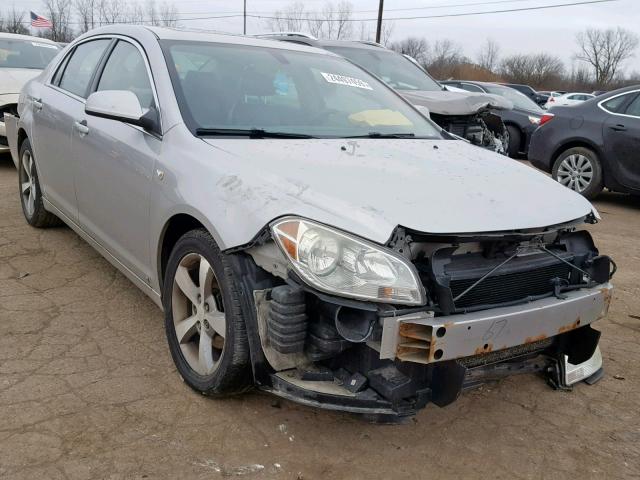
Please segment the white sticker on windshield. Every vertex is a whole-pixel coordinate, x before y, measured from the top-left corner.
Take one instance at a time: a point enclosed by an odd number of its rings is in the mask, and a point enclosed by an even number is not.
[[[359,88],[370,90],[373,90],[371,86],[366,82],[362,80],[356,78],[335,74],[320,72],[327,82],[337,84]]]
[[[42,47],[46,48],[55,49],[57,50],[59,48],[55,45],[53,45],[45,43],[35,42],[31,42],[32,45],[36,47]]]

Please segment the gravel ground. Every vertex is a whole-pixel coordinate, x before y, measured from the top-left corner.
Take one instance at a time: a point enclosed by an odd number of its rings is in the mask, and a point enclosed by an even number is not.
[[[615,279],[616,290],[609,317],[596,325],[603,331],[601,344],[607,376],[595,386],[579,385],[571,392],[554,392],[537,376],[518,376],[466,394],[456,403],[443,409],[428,405],[409,425],[381,426],[366,424],[350,416],[305,408],[258,392],[225,400],[211,400],[197,395],[184,385],[175,371],[165,341],[161,312],[140,292],[69,229],[34,230],[24,222],[18,201],[16,172],[9,158],[0,158],[0,479],[127,479],[150,478],[212,479],[233,476],[261,479],[416,478],[600,479],[640,478],[640,356],[638,345],[640,338],[640,199],[605,193],[596,203],[604,220],[591,228],[602,252],[612,255],[621,267]]]

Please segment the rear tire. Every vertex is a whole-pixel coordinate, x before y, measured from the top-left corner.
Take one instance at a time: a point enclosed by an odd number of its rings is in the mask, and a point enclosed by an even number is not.
[[[20,147],[18,168],[19,188],[22,209],[26,220],[32,226],[38,228],[47,228],[62,225],[61,220],[53,214],[45,209],[34,154],[29,140],[25,139]]]
[[[521,143],[522,135],[519,129],[511,125],[507,125],[507,129],[509,136],[507,151],[509,157],[513,158],[517,157],[520,151],[520,147]]]
[[[178,240],[169,258],[163,288],[163,304],[165,312],[165,329],[172,357],[180,375],[191,388],[204,395],[223,396],[238,394],[251,389],[253,382],[247,334],[240,301],[241,294],[232,269],[207,230],[199,229],[188,232]]]
[[[559,155],[554,163],[552,170],[552,175],[553,179],[589,199],[595,198],[603,189],[603,177],[601,164],[596,153],[590,149],[583,147],[574,147],[564,151]]]

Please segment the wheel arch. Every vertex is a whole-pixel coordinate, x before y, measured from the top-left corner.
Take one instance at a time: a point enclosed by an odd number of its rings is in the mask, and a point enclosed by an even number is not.
[[[18,153],[25,139],[28,139],[28,135],[24,127],[20,127],[18,130],[18,136],[17,143]]]
[[[520,140],[519,151],[520,151],[524,150],[524,146],[526,141],[526,134],[523,128],[516,122],[512,120],[507,119],[503,119],[503,122],[506,128],[511,127],[515,128],[519,133],[520,135]]]
[[[187,213],[177,213],[170,217],[165,223],[162,229],[157,248],[157,258],[158,282],[161,292],[163,287],[164,277],[169,257],[178,240],[185,234],[190,231],[198,229],[205,229],[211,233],[211,231],[197,217]]]
[[[593,142],[584,138],[574,138],[565,141],[558,146],[554,151],[551,157],[550,168],[553,169],[553,166],[562,152],[572,148],[582,147],[593,151],[597,156],[602,169],[603,178],[606,185],[607,173],[606,163],[601,149]]]

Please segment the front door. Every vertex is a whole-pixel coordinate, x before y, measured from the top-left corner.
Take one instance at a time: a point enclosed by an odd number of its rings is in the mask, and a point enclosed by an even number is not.
[[[149,197],[156,157],[160,153],[161,139],[141,128],[119,121],[87,115],[83,112],[76,120],[85,128],[75,131],[72,138],[72,149],[74,160],[77,164],[75,180],[79,211],[80,226],[87,232],[127,268],[145,282],[149,282],[150,274],[149,233]],[[128,90],[134,92],[144,109],[156,105],[143,53],[134,44],[119,39],[95,82],[96,90]]]

